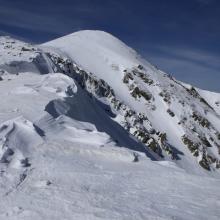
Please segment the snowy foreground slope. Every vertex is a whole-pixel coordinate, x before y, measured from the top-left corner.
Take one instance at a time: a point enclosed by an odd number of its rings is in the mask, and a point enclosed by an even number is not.
[[[35,220],[44,219],[135,219],[219,219],[220,215],[219,165],[220,125],[220,95],[195,88],[177,81],[140,58],[134,51],[107,33],[96,31],[82,31],[39,46],[34,46],[6,37],[0,37],[0,205],[0,219],[31,219]]]

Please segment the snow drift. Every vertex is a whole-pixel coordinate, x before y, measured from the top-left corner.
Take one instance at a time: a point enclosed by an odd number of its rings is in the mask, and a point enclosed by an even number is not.
[[[218,219],[220,214],[219,192],[220,142],[220,95],[182,83],[152,65],[139,56],[135,51],[110,34],[100,31],[80,31],[38,46],[29,44],[7,37],[0,37],[0,193],[1,197],[0,210],[0,219],[135,219]]]

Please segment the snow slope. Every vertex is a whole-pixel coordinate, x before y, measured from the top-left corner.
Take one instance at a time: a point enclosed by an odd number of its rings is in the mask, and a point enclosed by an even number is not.
[[[11,73],[16,74],[20,72],[29,72],[27,71],[43,74],[50,72],[52,71],[51,65],[48,65],[48,60],[44,53],[43,53],[37,48],[32,45],[13,39],[9,37],[0,36],[0,69],[2,69]]]
[[[199,91],[198,89],[200,95],[214,108],[216,112],[220,115],[220,94],[218,93],[208,91],[199,89]]]
[[[117,109],[117,116],[116,120],[121,124],[130,124],[126,126],[130,133],[134,135],[148,146],[151,140],[154,143],[151,149],[163,157],[169,157],[177,159],[181,156],[181,160],[176,161],[180,166],[191,171],[199,172],[197,169],[197,162],[206,169],[214,169],[219,167],[220,161],[219,153],[220,145],[220,128],[219,111],[212,107],[206,99],[199,95],[195,88],[189,85],[189,88],[185,85],[163,72],[159,70],[140,57],[135,51],[128,47],[122,42],[111,35],[101,31],[80,31],[44,44],[42,48],[55,51],[70,62],[77,68],[69,71],[70,75],[74,77],[78,73],[83,75],[81,81],[85,81],[87,89],[90,93],[94,94],[94,88],[91,89],[92,84],[91,80],[97,79],[104,80],[114,93],[109,99],[109,95],[104,96],[108,105],[121,103],[117,107],[112,109]],[[137,125],[128,121],[125,110],[120,106],[127,106],[136,116],[141,114],[146,118],[145,122]],[[160,140],[164,134],[166,137],[167,144],[159,144]],[[159,135],[149,134],[153,130],[159,132]],[[167,145],[165,146],[155,146],[157,141],[157,145]],[[100,94],[97,98],[100,99]],[[86,80],[90,77],[92,79]]]
[[[218,96],[211,102],[211,93],[196,89],[198,93],[165,74],[140,58],[134,51],[107,33],[94,31],[81,31],[38,47],[6,37],[0,38],[0,54],[3,58],[0,64],[0,196],[0,219],[31,219],[35,220],[46,219],[65,220],[80,219],[167,219],[219,219],[220,211],[219,170],[215,167],[216,161],[209,164],[209,171],[199,166],[198,160],[204,161],[199,148],[199,156],[195,158],[180,137],[186,133],[191,138],[199,141],[191,130],[194,125],[199,135],[205,134],[207,138],[213,137],[212,147],[203,146],[205,155],[210,154],[218,158],[217,148],[213,143],[218,141],[215,133],[218,129],[219,113],[213,104],[218,100]],[[195,109],[210,121],[209,127],[202,127],[200,119],[193,120],[187,116]],[[171,117],[167,111],[168,107],[175,111],[175,116]],[[182,115],[188,118],[179,124]],[[202,96],[204,100],[209,99],[208,104],[200,101]],[[135,86],[139,88],[140,94],[133,90]],[[164,131],[168,135],[165,139]],[[162,93],[163,97],[157,93]]]

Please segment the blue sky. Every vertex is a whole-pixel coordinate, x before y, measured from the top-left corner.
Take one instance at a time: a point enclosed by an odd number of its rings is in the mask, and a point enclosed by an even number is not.
[[[220,0],[43,0],[0,0],[0,35],[9,35],[32,42],[37,43],[44,42],[79,30],[88,29],[95,29],[104,30],[113,34],[135,49],[150,62],[156,65],[161,69],[173,75],[178,79],[202,88],[220,92]]]

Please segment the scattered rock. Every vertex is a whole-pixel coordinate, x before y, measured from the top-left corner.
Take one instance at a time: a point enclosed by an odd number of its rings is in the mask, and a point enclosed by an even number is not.
[[[169,109],[168,108],[167,113],[172,117],[176,116],[175,115],[174,112]]]

